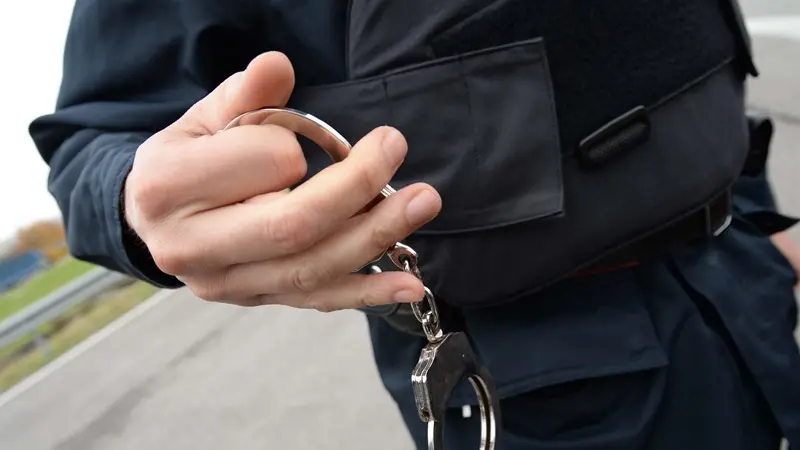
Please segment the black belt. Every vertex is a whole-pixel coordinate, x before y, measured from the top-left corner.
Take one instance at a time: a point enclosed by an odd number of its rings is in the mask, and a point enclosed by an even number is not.
[[[715,236],[723,232],[732,221],[732,207],[731,190],[727,189],[702,208],[654,232],[648,236],[630,245],[586,269],[575,274],[572,278],[596,275],[638,265],[652,258],[689,244],[699,239]],[[392,327],[403,332],[421,337],[425,336],[408,304],[385,306],[367,309],[374,315],[381,316]],[[458,331],[463,329],[462,317],[459,311],[442,302],[438,307],[443,325],[448,331]]]
[[[661,228],[654,230],[651,234],[596,262],[589,267],[577,273],[576,277],[602,273],[617,269],[635,266],[654,257],[662,255],[698,240],[719,235],[730,225],[732,218],[732,189],[728,188],[703,207]]]

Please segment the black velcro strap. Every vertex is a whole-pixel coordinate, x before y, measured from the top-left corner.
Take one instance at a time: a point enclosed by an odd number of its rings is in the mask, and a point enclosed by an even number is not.
[[[613,159],[640,145],[646,141],[650,133],[650,121],[645,107],[639,106],[608,123],[581,141],[578,147],[578,158],[586,166],[595,167]]]

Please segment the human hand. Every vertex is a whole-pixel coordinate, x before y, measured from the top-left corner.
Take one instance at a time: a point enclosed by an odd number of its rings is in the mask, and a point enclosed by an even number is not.
[[[274,125],[242,126],[219,132],[239,114],[267,106],[284,106],[294,87],[294,74],[290,61],[281,53],[265,53],[254,59],[245,71],[234,75],[187,111],[179,120],[141,144],[126,183],[124,202],[125,219],[147,246],[158,268],[181,279],[194,294],[205,300],[248,306],[275,304],[326,311],[419,301],[424,297],[423,284],[412,275],[398,271],[369,275],[351,273],[435,217],[442,206],[438,193],[425,183],[408,186],[359,215],[379,194],[401,164],[407,152],[407,143],[397,129],[378,127],[356,144],[345,161],[333,164],[291,191],[286,189],[302,180],[308,167],[295,133]]]
[[[775,245],[791,264],[794,268],[798,275],[798,279],[800,279],[800,245],[798,245],[787,232],[781,232],[772,236],[772,240]],[[799,283],[797,287],[800,287]]]

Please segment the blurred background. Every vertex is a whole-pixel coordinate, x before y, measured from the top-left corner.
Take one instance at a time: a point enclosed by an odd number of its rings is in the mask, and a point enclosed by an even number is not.
[[[0,52],[4,59],[0,82],[3,101],[3,148],[0,152],[0,450],[60,450],[168,448],[214,449],[219,448],[308,448],[393,449],[411,448],[392,403],[383,391],[375,369],[363,319],[357,313],[345,312],[323,315],[302,311],[247,311],[195,301],[186,291],[166,292],[69,258],[58,209],[46,189],[48,171],[26,133],[31,119],[52,110],[60,81],[62,48],[74,1],[64,0],[30,0],[15,3],[12,11],[0,16]],[[770,113],[777,126],[770,162],[770,174],[779,204],[788,213],[800,215],[800,6],[796,0],[742,0],[762,77],[750,83],[749,106]],[[800,228],[791,232],[800,241]],[[303,363],[314,359],[314,368]]]

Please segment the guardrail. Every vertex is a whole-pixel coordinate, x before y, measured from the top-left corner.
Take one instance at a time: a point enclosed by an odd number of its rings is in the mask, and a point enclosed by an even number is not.
[[[35,331],[41,326],[61,316],[71,308],[81,304],[112,288],[130,281],[130,277],[102,268],[96,268],[77,279],[63,286],[30,306],[0,322],[0,348],[4,348],[18,339]]]

